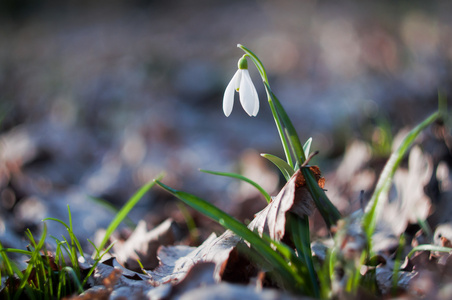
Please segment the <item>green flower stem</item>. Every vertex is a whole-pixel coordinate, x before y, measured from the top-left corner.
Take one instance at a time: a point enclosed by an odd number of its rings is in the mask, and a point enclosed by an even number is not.
[[[278,132],[282,143],[288,165],[289,164],[293,169],[295,165],[292,158],[290,154],[290,150],[286,136],[285,136],[281,120],[277,112],[275,105],[269,92],[270,88],[269,86],[268,77],[262,62],[260,60],[253,52],[244,46],[240,44],[236,45],[241,49],[251,58],[259,72],[262,79],[264,83],[264,85],[268,86],[268,90],[266,87],[267,96],[273,117],[275,121]]]
[[[263,80],[263,81],[268,83],[268,78],[264,67],[263,64],[257,56],[250,50],[244,46],[240,44],[238,44],[237,47],[241,49],[252,59],[256,66]]]
[[[302,145],[300,141],[297,133],[289,117],[284,109],[282,105],[276,96],[272,91],[268,83],[264,82],[265,87],[270,99],[272,100],[271,103],[275,106],[277,114],[282,122],[291,147],[292,147],[293,153],[298,164],[300,167],[306,158]]]
[[[273,115],[278,132],[283,146],[283,148],[287,162],[294,170],[295,165],[294,165],[292,157],[291,157],[289,148],[287,140],[282,127],[281,121],[277,113],[270,96],[269,95],[267,91],[268,99],[268,101],[270,105],[271,111]]]
[[[268,101],[282,142],[288,164],[295,170],[297,165],[301,167],[306,160],[306,156],[304,150],[294,126],[282,105],[276,96],[272,91],[268,82],[268,78],[264,67],[262,63],[256,55],[244,46],[239,44],[238,47],[244,51],[253,61],[257,68],[262,78],[266,91],[268,97]],[[307,181],[307,185],[314,200],[318,208],[328,227],[330,227],[336,223],[341,217],[339,212],[336,208],[330,201],[322,189],[318,185],[311,171],[307,168],[302,168],[303,175]],[[292,153],[295,159],[295,164],[290,153]]]

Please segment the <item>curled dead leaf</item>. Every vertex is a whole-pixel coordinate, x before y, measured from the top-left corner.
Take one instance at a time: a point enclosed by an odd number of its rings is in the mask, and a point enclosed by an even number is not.
[[[176,224],[172,219],[168,219],[152,230],[147,230],[145,221],[140,221],[131,236],[124,243],[116,243],[113,248],[118,262],[122,264],[130,270],[139,271],[141,268],[137,261],[139,259],[145,269],[153,269],[157,267],[159,263],[157,256],[157,250],[162,245],[172,245],[176,240],[175,228]]]
[[[306,181],[301,171],[299,169],[291,178],[281,190],[263,210],[256,214],[254,219],[250,223],[248,227],[252,230],[257,230],[260,234],[265,233],[269,234],[272,239],[278,240],[282,240],[285,233],[286,217],[286,213],[291,212],[301,217],[305,217],[311,215],[314,209],[315,205],[309,190],[306,185]],[[321,189],[324,187],[325,181],[321,174],[320,169],[316,166],[311,166],[310,169],[313,173],[316,180]]]

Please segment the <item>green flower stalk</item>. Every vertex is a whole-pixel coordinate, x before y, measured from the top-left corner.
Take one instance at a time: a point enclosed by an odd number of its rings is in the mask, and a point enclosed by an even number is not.
[[[259,58],[251,51],[239,43],[237,47],[243,50],[245,53],[241,59],[248,57],[252,60],[258,70],[263,82],[267,94],[268,102],[272,112],[278,131],[286,157],[287,164],[285,169],[289,166],[294,172],[300,168],[307,182],[308,188],[316,205],[320,212],[328,227],[334,225],[341,217],[339,212],[336,207],[332,204],[322,189],[317,184],[309,168],[303,168],[307,163],[307,156],[304,150],[297,133],[291,121],[282,105],[270,87],[267,74],[263,65]],[[278,167],[282,167],[279,162]]]

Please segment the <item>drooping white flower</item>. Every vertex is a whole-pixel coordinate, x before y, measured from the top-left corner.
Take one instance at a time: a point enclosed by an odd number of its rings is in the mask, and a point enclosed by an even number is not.
[[[223,108],[224,114],[228,117],[231,113],[233,108],[235,91],[237,91],[239,94],[240,101],[243,108],[249,116],[256,116],[258,112],[259,108],[259,101],[257,92],[252,82],[251,78],[249,74],[246,57],[244,56],[238,61],[238,69],[231,80],[226,88],[224,95],[223,102]]]

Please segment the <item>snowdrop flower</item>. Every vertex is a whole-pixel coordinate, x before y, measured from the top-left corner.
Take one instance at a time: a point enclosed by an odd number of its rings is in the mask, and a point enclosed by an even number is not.
[[[256,116],[258,112],[259,108],[259,101],[257,92],[252,82],[251,78],[249,74],[247,61],[245,55],[238,61],[238,69],[231,80],[226,88],[224,95],[223,102],[223,108],[224,114],[228,117],[231,113],[233,108],[235,91],[239,92],[239,96],[241,104],[246,113],[251,116]]]

